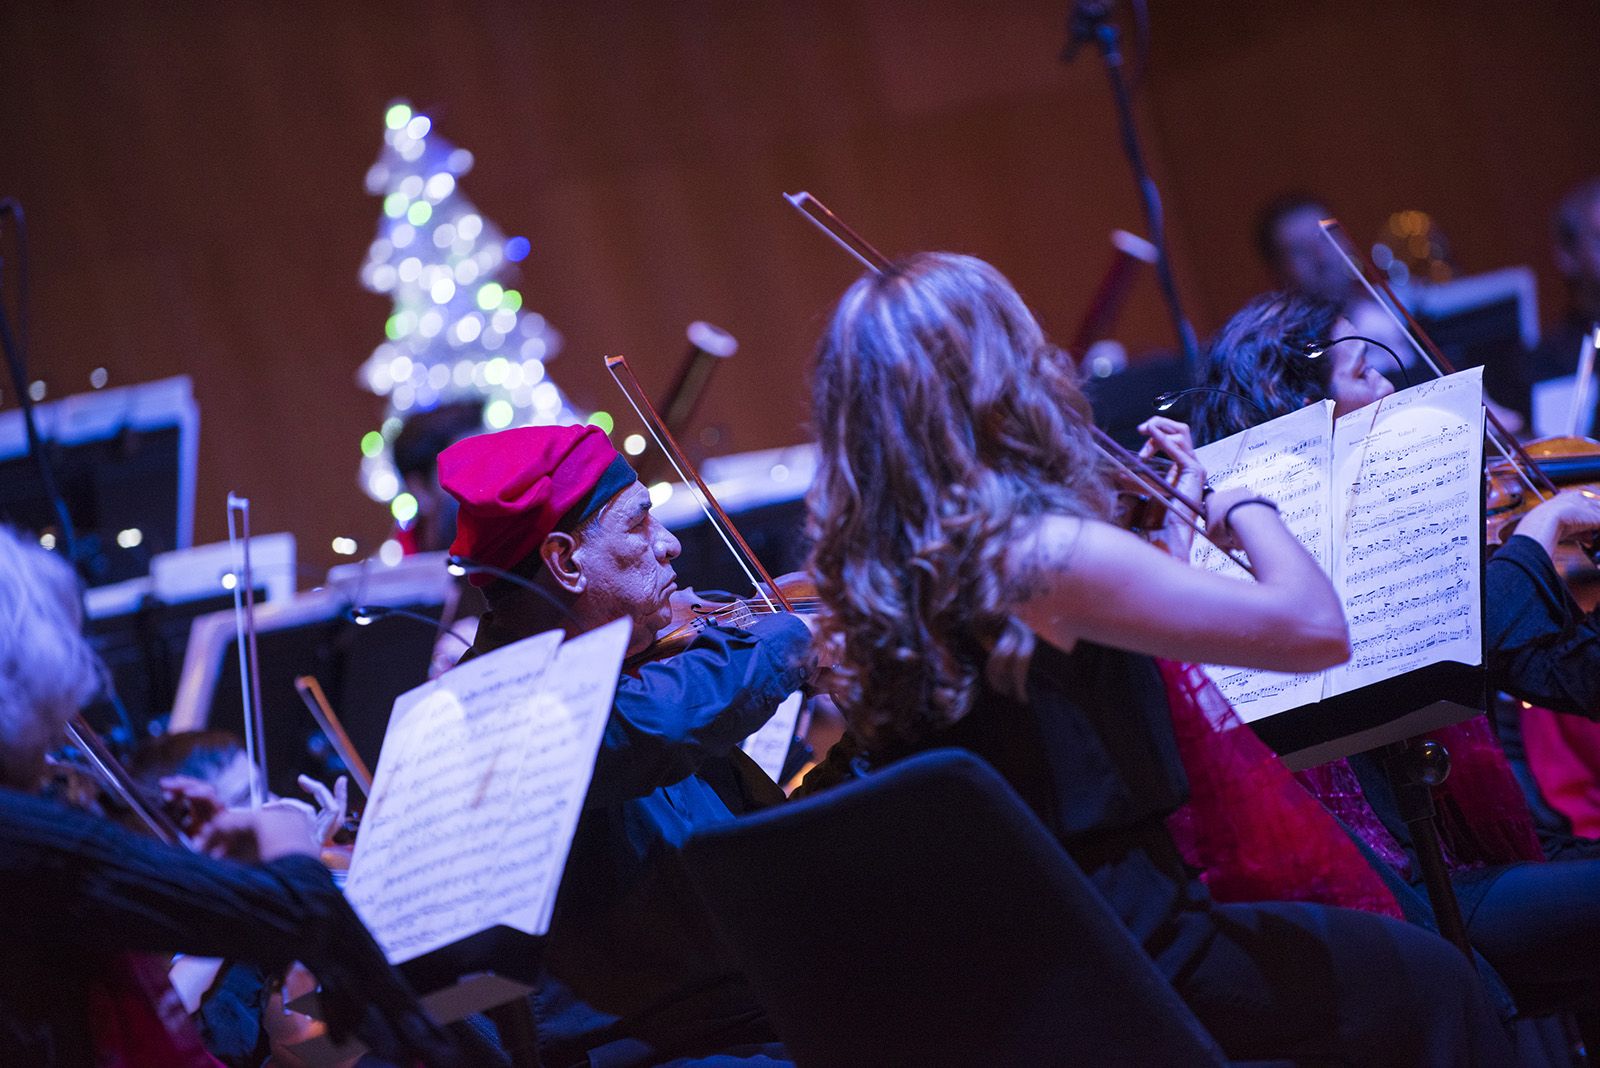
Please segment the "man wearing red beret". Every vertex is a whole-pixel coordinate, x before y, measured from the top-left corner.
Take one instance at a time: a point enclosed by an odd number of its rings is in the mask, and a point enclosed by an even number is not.
[[[737,965],[677,864],[676,850],[694,830],[782,800],[781,792],[738,747],[803,682],[810,669],[810,633],[797,617],[781,614],[763,618],[746,629],[710,627],[684,652],[620,679],[547,939],[541,983],[533,996],[542,1061],[546,1066],[692,1064],[713,1056],[718,1065],[770,1066],[789,1063]],[[454,553],[464,559],[488,606],[469,657],[556,627],[578,634],[621,617],[634,621],[629,654],[645,649],[669,619],[679,541],[651,514],[649,494],[598,427],[522,428],[465,439],[439,455],[440,482],[460,503]]]

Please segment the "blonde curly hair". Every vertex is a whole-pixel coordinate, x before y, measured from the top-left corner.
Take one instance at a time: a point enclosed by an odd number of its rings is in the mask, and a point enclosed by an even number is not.
[[[1015,693],[1033,647],[1033,637],[1011,613],[1027,592],[1006,562],[1006,552],[1046,515],[1104,516],[1110,507],[1107,477],[1089,434],[1090,414],[1071,361],[1052,345],[1008,281],[991,265],[969,256],[925,252],[856,282],[841,300],[818,346],[813,381],[813,420],[819,443],[819,469],[808,498],[813,573],[823,605],[821,633],[840,649],[844,691],[837,696],[853,727],[870,745],[908,743],[960,719],[970,708],[980,676],[1002,692]]]

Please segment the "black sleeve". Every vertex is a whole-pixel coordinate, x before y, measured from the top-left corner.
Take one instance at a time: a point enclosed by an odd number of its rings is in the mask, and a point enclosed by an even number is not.
[[[869,773],[870,763],[866,749],[853,732],[847,732],[830,749],[822,761],[812,768],[791,795],[791,799],[797,800],[817,794],[841,784],[865,777]]]
[[[174,951],[249,961],[274,970],[299,959],[319,977],[330,1029],[354,1034],[379,1053],[409,1050],[433,1064],[457,1063],[450,1044],[429,1020],[317,860],[297,855],[257,866],[215,860],[135,835],[103,819],[14,791],[0,789],[0,900],[7,903],[0,921],[0,937],[53,941],[69,952]]]
[[[1600,623],[1594,615],[1585,616],[1570,595],[1541,544],[1521,535],[1512,537],[1486,564],[1485,614],[1491,683],[1520,699],[1560,712],[1600,719]]]
[[[692,775],[705,759],[727,753],[768,720],[783,699],[802,685],[810,669],[810,632],[802,622],[790,615],[780,614],[756,620],[748,629],[709,627],[681,654],[643,667],[638,677],[622,677],[603,738],[586,804],[604,804],[641,796]]]

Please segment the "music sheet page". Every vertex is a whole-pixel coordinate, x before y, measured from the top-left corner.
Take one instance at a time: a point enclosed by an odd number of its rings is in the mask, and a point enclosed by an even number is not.
[[[560,631],[531,637],[463,664],[396,700],[345,887],[349,898],[393,962],[402,962],[502,922],[534,934],[544,933],[612,700],[629,631],[623,620],[562,644]]]
[[[780,776],[787,757],[803,701],[803,693],[797,690],[782,702],[769,720],[742,742],[740,748],[757,763],[768,776],[781,784]]]
[[[1327,400],[1196,449],[1213,489],[1222,490],[1243,486],[1275,501],[1288,528],[1328,571],[1332,522],[1329,512],[1333,419],[1333,402]],[[1236,667],[1205,666],[1206,671],[1245,722],[1320,700],[1323,696],[1324,673],[1291,674]],[[1205,539],[1196,537],[1190,556],[1195,566],[1247,581],[1254,581],[1226,555]]]
[[[560,880],[586,796],[632,629],[628,620],[619,620],[566,642],[558,652],[530,708],[526,727],[529,744],[520,776],[515,817],[500,844],[492,878],[483,891],[494,916],[484,926],[501,922],[533,934],[544,934],[549,928]]]
[[[1444,660],[1476,665],[1482,662],[1481,509],[1483,430],[1482,367],[1419,384],[1339,419],[1334,428],[1333,461],[1334,540],[1337,546],[1331,573],[1344,605],[1353,648],[1350,662],[1329,672],[1329,695],[1345,692]]]

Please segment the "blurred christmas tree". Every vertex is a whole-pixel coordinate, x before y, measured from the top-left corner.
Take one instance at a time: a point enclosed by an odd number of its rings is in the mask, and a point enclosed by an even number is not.
[[[431,133],[431,120],[402,101],[386,109],[384,149],[365,177],[369,192],[382,197],[383,214],[361,275],[367,289],[392,296],[394,307],[385,327],[387,340],[377,346],[360,371],[361,384],[389,400],[383,427],[362,437],[362,485],[372,498],[389,504],[402,525],[410,520],[416,505],[402,490],[390,457],[390,446],[405,417],[447,402],[481,402],[489,429],[532,424],[567,424],[582,421],[557,386],[546,378],[544,363],[558,353],[562,339],[541,315],[524,309],[522,294],[510,284],[530,248],[526,237],[507,238],[460,192],[459,181],[473,166],[472,154]]]

